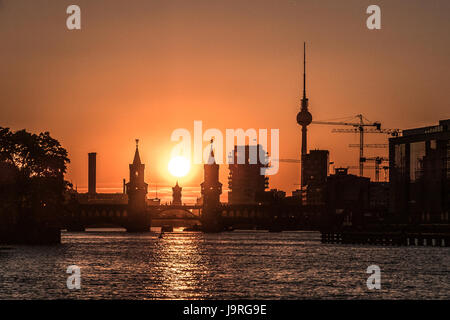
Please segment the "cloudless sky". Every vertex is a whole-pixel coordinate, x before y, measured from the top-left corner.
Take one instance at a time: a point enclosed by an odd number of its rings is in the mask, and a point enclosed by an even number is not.
[[[87,188],[87,152],[97,152],[97,183],[100,191],[120,192],[123,177],[128,177],[128,165],[133,159],[135,137],[141,140],[141,158],[146,164],[146,179],[154,196],[156,182],[165,197],[176,179],[168,174],[167,165],[174,142],[169,141],[172,131],[177,128],[193,129],[193,120],[202,120],[204,129],[249,128],[280,128],[280,158],[300,158],[300,129],[295,121],[300,104],[302,80],[302,42],[307,41],[307,90],[314,121],[348,117],[361,113],[373,121],[381,121],[384,128],[406,128],[437,124],[439,119],[449,118],[450,92],[450,18],[450,0],[370,0],[322,1],[192,0],[173,1],[127,0],[0,0],[0,126],[37,132],[48,131],[68,150],[71,161],[67,177],[82,191]],[[357,166],[358,150],[349,148],[347,144],[359,142],[356,135],[331,133],[332,126],[309,126],[309,148],[329,149],[336,166]],[[277,175],[270,177],[270,188],[280,188],[290,193],[299,181],[299,164],[284,163]],[[199,185],[203,178],[202,168],[196,165],[187,177],[179,180],[190,202],[199,194]],[[66,9],[71,3],[81,6],[82,30],[70,31],[66,29]],[[382,30],[366,29],[366,9],[371,3],[381,6]],[[366,143],[387,143],[387,135],[370,135]],[[387,149],[367,150],[367,155],[387,155]],[[221,179],[226,187],[228,170],[221,166]]]

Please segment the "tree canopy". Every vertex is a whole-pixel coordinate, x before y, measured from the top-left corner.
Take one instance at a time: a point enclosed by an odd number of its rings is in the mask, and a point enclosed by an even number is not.
[[[67,151],[60,145],[59,141],[51,137],[49,132],[37,134],[33,134],[23,130],[13,132],[6,128],[0,127],[0,161],[12,164],[23,174],[29,177],[57,177],[64,174],[67,168],[67,164],[70,162]]]
[[[60,209],[65,191],[69,184],[64,178],[69,160],[67,152],[56,139],[52,138],[48,132],[36,134],[30,133],[25,130],[12,131],[8,128],[0,127],[0,172],[5,178],[0,180],[0,187],[3,191],[0,197],[2,201],[9,201],[9,207],[8,212],[12,212],[11,207],[15,207],[19,217],[33,217],[41,220],[55,215],[56,210]]]

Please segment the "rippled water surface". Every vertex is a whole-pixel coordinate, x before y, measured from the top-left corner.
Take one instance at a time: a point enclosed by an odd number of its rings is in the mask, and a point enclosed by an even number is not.
[[[320,244],[318,232],[290,232],[274,233],[250,231],[242,231],[217,234],[207,234],[184,232],[166,233],[163,239],[158,239],[158,233],[131,234],[118,230],[91,230],[84,233],[63,233],[62,245],[45,247],[21,246],[0,247],[0,299],[212,299],[344,299],[365,298],[450,299],[450,248],[426,247],[388,247]],[[67,277],[66,270],[69,265],[78,265],[81,269],[81,290],[68,290],[66,284]],[[373,264],[381,266],[381,290],[367,290],[367,267]]]

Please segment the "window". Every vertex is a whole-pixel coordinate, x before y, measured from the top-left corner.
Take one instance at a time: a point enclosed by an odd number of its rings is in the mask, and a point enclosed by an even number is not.
[[[447,141],[446,160],[446,165],[447,179],[450,179],[450,140]]]
[[[436,150],[436,140],[430,140],[430,149],[435,150]]]
[[[423,174],[423,167],[425,154],[426,152],[425,143],[426,142],[423,141],[419,142],[415,142],[410,144],[410,182],[414,182],[421,178]]]
[[[399,145],[395,145],[394,153],[395,151],[394,160],[394,165],[397,170],[397,172],[400,176],[404,176],[405,174],[406,165],[405,148],[405,144],[397,144]]]

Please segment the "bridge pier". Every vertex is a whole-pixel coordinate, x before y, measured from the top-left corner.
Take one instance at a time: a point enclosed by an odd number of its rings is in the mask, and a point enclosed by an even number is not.
[[[202,218],[201,221],[201,231],[205,233],[218,233],[223,231],[224,230],[224,226],[221,222],[218,216],[214,218]]]
[[[131,215],[130,218],[124,227],[125,227],[126,231],[130,233],[149,232],[150,232],[151,225],[150,218],[144,214],[141,213],[140,215]]]
[[[66,230],[69,232],[84,232],[85,230],[85,226],[81,224],[74,224],[67,226]]]
[[[144,223],[142,224],[128,224],[125,226],[126,232],[131,233],[137,233],[150,232],[151,225],[149,224]]]

